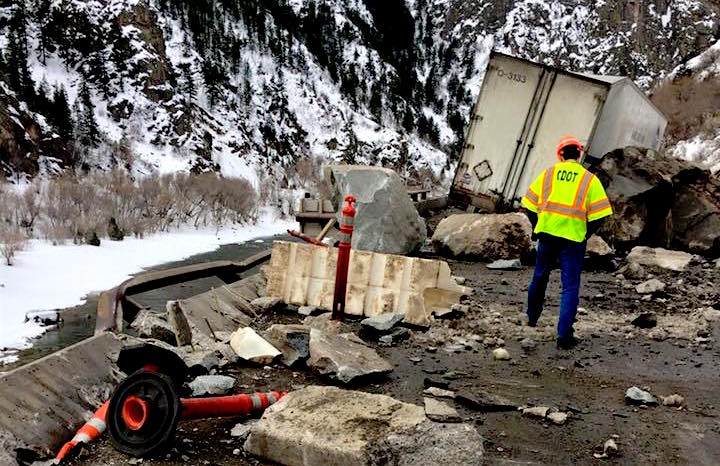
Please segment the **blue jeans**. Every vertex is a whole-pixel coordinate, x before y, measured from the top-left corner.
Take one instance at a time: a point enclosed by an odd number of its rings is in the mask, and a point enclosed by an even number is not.
[[[561,267],[562,292],[557,331],[558,338],[568,338],[573,336],[573,325],[577,311],[583,259],[585,254],[586,242],[579,243],[561,238],[545,236],[538,241],[536,265],[533,278],[528,291],[528,300],[527,313],[530,325],[536,323],[542,312],[550,273],[553,267],[559,259]]]

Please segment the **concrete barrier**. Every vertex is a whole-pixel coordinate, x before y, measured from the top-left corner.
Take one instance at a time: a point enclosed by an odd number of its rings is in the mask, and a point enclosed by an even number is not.
[[[372,316],[387,313],[400,313],[405,315],[405,322],[417,325],[429,325],[432,319],[432,311],[450,308],[460,297],[471,292],[470,288],[459,286],[452,277],[448,263],[442,261],[352,250],[349,269],[345,313],[358,316]],[[273,245],[271,260],[266,272],[268,280],[267,295],[280,297],[287,303],[300,306],[309,305],[328,310],[332,309],[337,253],[337,249],[276,240]]]
[[[4,374],[0,375],[0,464],[13,465],[19,451],[25,460],[39,459],[54,455],[57,451],[109,396],[116,382],[113,371],[114,363],[122,346],[121,340],[113,334],[102,333]]]

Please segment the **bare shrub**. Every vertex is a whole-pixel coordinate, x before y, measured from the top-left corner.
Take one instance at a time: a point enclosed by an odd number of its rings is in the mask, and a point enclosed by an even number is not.
[[[323,164],[323,160],[317,157],[309,156],[305,156],[300,158],[291,166],[286,169],[287,175],[294,183],[289,183],[312,193],[313,194],[322,198],[329,198],[332,194],[332,189],[328,182],[324,179],[322,171]]]
[[[30,238],[36,226],[41,236],[58,244],[70,239],[76,243],[96,242],[98,238],[109,234],[109,225],[113,222],[113,236],[117,238],[130,234],[140,237],[149,232],[163,231],[185,224],[191,224],[196,227],[212,225],[219,229],[227,223],[245,223],[256,219],[258,195],[252,185],[244,178],[224,178],[214,173],[161,175],[152,175],[135,182],[124,170],[118,169],[108,173],[93,173],[83,176],[66,173],[34,185],[21,194],[8,190],[0,190],[0,225],[21,227]]]
[[[699,128],[703,126],[708,119],[715,119],[720,113],[720,80],[712,77],[699,81],[695,76],[681,76],[665,80],[653,90],[652,101],[670,118],[666,133],[671,143],[692,138],[697,134]]]
[[[6,265],[12,266],[14,262],[14,258],[16,253],[24,249],[27,242],[27,237],[22,228],[16,225],[9,225],[5,224],[0,226],[0,252],[5,260]]]

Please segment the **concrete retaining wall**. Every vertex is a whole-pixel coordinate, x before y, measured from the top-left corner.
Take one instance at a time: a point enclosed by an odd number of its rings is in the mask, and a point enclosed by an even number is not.
[[[18,449],[25,450],[28,456],[54,456],[62,444],[71,438],[74,433],[110,395],[115,383],[113,368],[122,343],[114,334],[102,333],[0,376],[0,463],[12,465]]]

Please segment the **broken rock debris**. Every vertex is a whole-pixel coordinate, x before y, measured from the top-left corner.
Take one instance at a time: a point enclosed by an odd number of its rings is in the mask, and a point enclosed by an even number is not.
[[[235,378],[221,375],[203,375],[195,378],[189,385],[189,386],[192,391],[192,396],[204,396],[211,395],[215,396],[226,395],[232,393],[236,382]]]
[[[652,267],[679,272],[683,272],[692,260],[693,256],[687,252],[667,250],[662,248],[651,248],[643,246],[637,246],[631,250],[626,259],[629,263],[633,263],[647,267]]]
[[[320,374],[343,383],[350,383],[360,378],[385,374],[393,371],[393,366],[380,357],[375,350],[355,341],[352,334],[332,335],[317,329],[311,329],[309,346],[310,358],[307,365]]]
[[[428,420],[422,407],[398,401],[387,396],[344,390],[334,387],[311,386],[291,393],[267,410],[260,421],[252,427],[250,435],[245,443],[245,450],[254,455],[290,466],[327,465],[360,466],[393,464],[405,466],[439,464],[481,464],[483,459],[482,439],[473,426],[462,424],[440,424]]]
[[[633,386],[633,387],[628,388],[625,394],[625,399],[626,403],[630,404],[643,405],[658,405],[658,400],[654,396],[647,391],[641,389],[637,387]]]
[[[455,408],[451,406],[447,403],[430,397],[424,397],[425,414],[430,420],[438,422],[460,422],[461,418]]]
[[[664,291],[666,287],[666,283],[654,278],[642,283],[636,286],[636,291],[640,294],[645,294],[643,295],[651,294],[659,292]]]
[[[261,364],[270,364],[276,357],[283,354],[261,337],[251,327],[246,327],[240,329],[233,333],[230,344],[237,355],[246,360]]]
[[[282,353],[281,362],[289,367],[306,360],[309,356],[309,351],[310,329],[302,325],[286,325],[274,324],[263,334],[267,341],[275,347]]]

